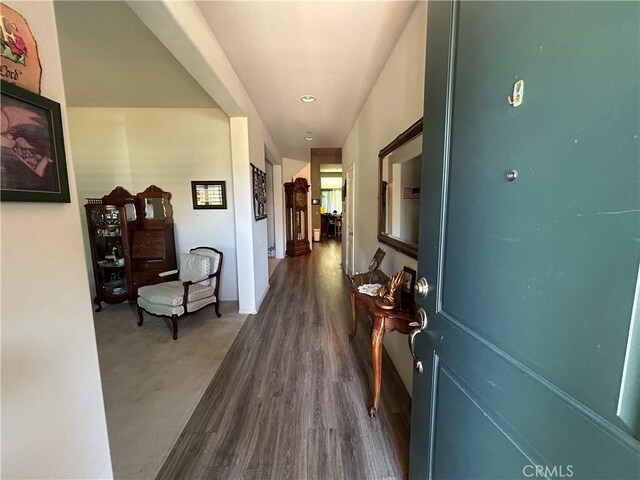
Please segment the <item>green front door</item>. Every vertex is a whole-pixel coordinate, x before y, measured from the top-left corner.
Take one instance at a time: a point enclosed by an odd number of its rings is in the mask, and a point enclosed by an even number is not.
[[[416,355],[425,368],[421,376],[414,372],[410,478],[511,478],[640,478],[640,315],[638,278],[640,255],[640,3],[634,2],[431,2],[428,15],[424,145],[418,276],[427,278],[431,292],[418,303],[427,312],[428,326],[416,339]],[[514,108],[507,100],[519,79],[524,81],[523,104]]]

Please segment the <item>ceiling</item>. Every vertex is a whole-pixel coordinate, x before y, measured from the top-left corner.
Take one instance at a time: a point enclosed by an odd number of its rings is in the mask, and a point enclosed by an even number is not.
[[[281,154],[286,157],[308,160],[311,147],[341,147],[381,70],[415,6],[415,1],[341,1],[200,1],[198,5],[257,109]],[[209,96],[123,1],[54,1],[68,105],[98,107],[218,107]],[[312,93],[318,100],[308,104],[300,101],[300,96]]]
[[[307,160],[310,147],[340,147],[344,142],[373,85],[415,6],[416,2],[394,1],[294,1],[276,2],[262,1],[198,2],[199,7],[254,104],[282,155],[291,158]],[[299,98],[307,93],[318,98],[314,103],[302,103]],[[305,141],[306,136],[314,137],[312,141]]]
[[[125,3],[120,1],[55,1],[55,9],[67,101],[69,106],[104,107],[218,107],[211,98]]]

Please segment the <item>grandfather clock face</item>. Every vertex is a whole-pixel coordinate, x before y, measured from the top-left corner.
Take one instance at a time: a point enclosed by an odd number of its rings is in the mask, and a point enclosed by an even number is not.
[[[306,196],[304,193],[300,192],[296,192],[294,196],[294,204],[296,208],[302,208],[306,207]]]

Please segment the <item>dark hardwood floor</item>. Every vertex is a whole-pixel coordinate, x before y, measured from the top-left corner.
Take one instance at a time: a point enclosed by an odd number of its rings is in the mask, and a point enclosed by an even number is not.
[[[315,244],[312,255],[284,258],[271,278],[271,287],[258,313],[247,319],[227,355],[158,475],[159,479],[193,478],[360,479],[407,478],[410,397],[385,352],[380,408],[375,418],[368,417],[367,406],[371,399],[372,374],[368,318],[361,315],[357,336],[352,343],[347,342],[350,325],[349,283],[341,268],[340,244],[335,242]]]

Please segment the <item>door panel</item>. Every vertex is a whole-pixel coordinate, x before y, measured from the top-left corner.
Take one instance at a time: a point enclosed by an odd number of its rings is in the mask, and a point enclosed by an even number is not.
[[[424,365],[424,375],[414,374],[410,478],[524,478],[536,475],[527,465],[544,466],[546,478],[638,478],[640,474],[639,436],[616,416],[640,258],[640,4],[633,2],[435,2],[430,4],[428,24],[424,145],[418,273],[433,287],[427,298],[418,304],[428,312],[429,328],[417,338],[417,354]],[[524,79],[524,101],[517,109],[506,103],[516,81]],[[509,183],[506,173],[516,169],[518,178]]]
[[[437,369],[436,416],[438,420],[435,431],[438,447],[434,453],[433,472],[434,478],[451,479],[475,479],[483,477],[488,468],[491,468],[493,479],[514,479],[522,474],[522,465],[530,462],[519,448],[504,432],[501,425],[491,416],[493,412],[483,405],[476,395],[441,361]],[[459,429],[447,428],[452,424],[459,424],[465,428]],[[439,401],[442,397],[447,400]]]
[[[524,478],[523,468],[528,465],[572,466],[577,478],[634,478],[631,473],[638,472],[638,456],[637,445],[630,437],[609,428],[605,421],[597,418],[580,404],[539,377],[532,376],[498,350],[490,348],[467,331],[448,327],[447,323],[436,320],[436,325],[429,327],[428,340],[435,348],[436,353],[429,367],[433,377],[424,380],[433,380],[434,417],[432,478]]]
[[[589,8],[569,2],[483,3],[462,2],[459,14],[445,256],[442,311],[476,331],[601,414],[614,421],[631,311],[630,295],[634,287],[640,250],[638,246],[638,177],[628,173],[638,169],[638,156],[624,154],[637,148],[638,90],[623,102],[616,96],[627,90],[640,66],[637,54],[639,20],[631,15],[634,4],[613,8],[608,4],[589,4]],[[525,79],[524,104],[516,109],[505,103],[515,79]],[[504,174],[513,168],[520,173],[515,183],[507,182]],[[591,328],[588,318],[601,318],[608,328]],[[499,21],[508,18],[523,18],[526,22]],[[601,88],[604,84],[622,88]]]

